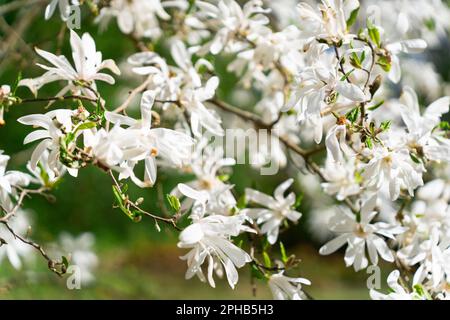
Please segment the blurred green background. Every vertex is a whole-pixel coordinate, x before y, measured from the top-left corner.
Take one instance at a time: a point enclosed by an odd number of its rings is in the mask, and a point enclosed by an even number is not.
[[[101,261],[96,271],[96,281],[91,285],[80,290],[67,290],[65,280],[47,270],[45,261],[36,256],[34,264],[16,272],[5,259],[0,266],[0,299],[50,298],[55,299],[129,299],[180,299],[184,298],[201,299],[254,299],[248,268],[240,269],[241,279],[235,290],[231,290],[226,282],[220,280],[214,289],[194,278],[188,281],[184,280],[185,262],[178,258],[185,253],[176,247],[177,233],[164,226],[159,234],[156,230],[153,221],[144,219],[141,223],[133,223],[118,210],[114,209],[110,178],[98,169],[89,167],[80,171],[77,180],[66,174],[54,193],[57,201],[49,202],[41,197],[34,197],[26,201],[26,207],[32,209],[33,239],[43,244],[56,241],[61,231],[67,231],[74,235],[92,231],[96,238],[95,250]],[[49,22],[44,21],[44,7],[37,5],[32,8],[25,8],[0,16],[0,36],[3,54],[0,58],[0,84],[13,84],[20,69],[27,78],[40,75],[43,71],[34,64],[40,60],[32,49],[34,45],[51,52],[57,52],[61,43],[62,52],[71,60],[68,42],[68,31],[64,29],[57,13]],[[307,291],[317,299],[368,299],[366,285],[367,274],[364,270],[356,274],[351,268],[345,268],[342,252],[326,257],[319,256],[318,251],[319,244],[313,241],[305,223],[310,209],[310,199],[306,198],[300,210],[304,215],[299,224],[281,237],[289,253],[294,253],[302,260],[299,270],[301,275],[311,280],[313,285]],[[22,115],[42,112],[46,104],[35,103],[12,107],[5,116],[6,126],[0,129],[0,149],[12,157],[8,168],[24,170],[34,146],[23,146],[22,141],[30,129],[17,123],[16,119]],[[100,33],[87,12],[83,12],[82,29],[76,32],[90,32],[104,58],[111,58],[119,63],[136,50],[134,44],[119,32],[115,23],[111,23],[106,32]],[[272,177],[259,177],[259,172],[244,165],[237,165],[229,182],[236,185],[236,192],[241,195],[245,187],[253,186],[271,194],[276,186],[288,177],[288,173],[283,171]],[[99,83],[99,90],[107,100],[107,107],[112,108],[120,105],[126,95],[127,90],[135,85],[125,76],[118,79],[116,87]],[[137,198],[141,196],[145,197],[144,208],[158,213],[159,208],[156,188],[143,190],[130,185],[130,194]],[[236,77],[225,72],[226,60],[217,62],[221,71],[219,95],[226,98],[236,82]],[[189,180],[189,176],[179,176],[175,173],[161,170],[158,174],[158,179],[163,182],[164,193],[168,193],[180,181]],[[448,78],[448,54],[444,58],[434,52],[440,70],[445,70],[443,77]],[[264,283],[257,283],[256,298],[271,298],[270,293]],[[54,95],[58,90],[58,85],[47,85],[38,94],[43,97]],[[20,88],[18,92],[21,97],[32,96],[26,88]],[[10,40],[16,31],[20,33],[20,39]],[[51,108],[68,106],[57,102]],[[164,46],[156,45],[157,49],[162,52],[166,50]],[[115,88],[124,88],[121,96]],[[9,1],[0,0],[0,6]],[[384,279],[389,269],[384,269]],[[5,43],[14,44],[5,48]]]

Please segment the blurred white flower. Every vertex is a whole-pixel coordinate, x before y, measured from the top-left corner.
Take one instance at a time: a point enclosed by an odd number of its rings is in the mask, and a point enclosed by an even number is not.
[[[252,189],[246,189],[245,193],[247,201],[251,203],[255,203],[263,206],[266,208],[257,208],[245,209],[241,212],[247,215],[251,218],[256,220],[256,223],[261,225],[261,234],[267,234],[267,239],[270,244],[273,244],[277,241],[280,227],[286,219],[295,223],[300,219],[301,213],[297,212],[293,207],[296,201],[296,197],[294,193],[289,193],[287,197],[284,197],[284,194],[294,181],[293,179],[288,179],[277,187],[274,192],[274,197],[271,197],[256,190]]]

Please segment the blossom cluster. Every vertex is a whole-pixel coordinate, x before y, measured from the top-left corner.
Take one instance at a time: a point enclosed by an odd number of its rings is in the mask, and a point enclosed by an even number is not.
[[[102,31],[116,19],[119,30],[136,44],[136,51],[119,62],[122,72],[112,59],[104,60],[91,35],[70,30],[71,59],[36,47],[36,54],[46,61],[37,65],[45,71],[40,77],[20,79],[16,87],[5,85],[0,88],[0,125],[4,124],[4,111],[27,101],[16,88],[27,87],[36,99],[44,86],[52,82],[65,83],[48,101],[49,112],[22,116],[17,121],[34,129],[26,137],[24,143],[35,145],[28,166],[29,174],[6,170],[7,156],[0,154],[0,203],[5,223],[16,215],[29,185],[41,187],[42,193],[48,192],[66,172],[75,177],[85,166],[94,166],[110,175],[118,207],[134,221],[149,217],[157,223],[162,222],[180,231],[178,247],[189,250],[181,259],[187,262],[186,279],[197,277],[215,287],[214,275],[225,278],[233,289],[238,283],[238,269],[248,265],[253,277],[266,281],[275,299],[305,299],[309,297],[302,285],[311,285],[310,281],[298,275],[298,258],[288,255],[280,238],[282,232],[303,221],[300,211],[301,198],[289,189],[305,185],[305,194],[315,201],[311,215],[327,216],[311,227],[318,233],[327,226],[324,238],[333,237],[318,250],[325,256],[345,247],[344,262],[358,271],[384,260],[397,267],[386,279],[393,292],[386,294],[371,289],[370,294],[373,299],[447,299],[450,291],[450,166],[450,125],[443,118],[449,112],[450,97],[444,96],[445,86],[423,53],[448,32],[450,9],[441,1],[414,0],[414,5],[401,1],[324,0],[319,3],[249,0],[241,4],[234,0],[186,1],[113,0],[105,4],[91,0],[90,9],[97,15],[94,21]],[[237,159],[226,156],[226,147],[211,143],[210,136],[223,137],[227,128],[250,128],[269,130],[270,142],[257,155],[276,163],[291,176],[273,190],[273,197],[250,185],[239,195],[229,178]],[[168,215],[152,214],[142,208],[142,198],[132,202],[124,184],[129,180],[142,189],[157,185],[160,168],[190,175],[167,196],[170,206]],[[113,100],[102,94],[98,81],[113,86],[122,74],[139,83],[117,108],[112,108]],[[63,23],[68,17],[70,5],[84,5],[76,1],[52,0],[46,10],[44,18],[49,19],[58,5]],[[233,74],[238,80],[225,95],[221,86],[225,74]],[[27,254],[20,247],[6,252],[13,265],[20,266],[18,255]],[[331,197],[324,201],[318,199],[321,192]],[[221,60],[226,60],[226,71],[220,70]],[[137,103],[140,107],[138,116],[132,109]],[[91,257],[92,266],[98,263]]]

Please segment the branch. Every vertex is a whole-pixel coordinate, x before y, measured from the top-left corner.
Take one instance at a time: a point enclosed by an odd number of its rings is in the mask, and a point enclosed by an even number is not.
[[[179,227],[178,227],[176,223],[177,221],[176,217],[166,218],[153,214],[140,208],[137,204],[132,201],[127,197],[124,197],[126,198],[122,200],[126,203],[127,206],[131,207],[136,210],[142,214],[147,216],[155,220],[156,221],[160,221],[172,226],[173,227],[177,230],[179,231],[183,230]],[[122,195],[123,193],[121,186],[118,182],[111,170],[109,170],[108,173],[112,179],[113,183],[120,191]]]

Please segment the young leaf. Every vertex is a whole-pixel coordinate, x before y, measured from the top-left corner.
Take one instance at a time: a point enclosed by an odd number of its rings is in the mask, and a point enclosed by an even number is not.
[[[271,260],[269,256],[265,250],[262,254],[263,255],[264,263],[267,268],[271,268],[272,265]]]
[[[348,31],[352,25],[356,22],[358,15],[360,7],[358,7],[351,12],[349,17],[346,22],[347,28]]]
[[[168,194],[166,194],[166,198],[170,206],[173,210],[175,212],[179,212],[181,205],[179,200],[176,196]]]
[[[286,263],[288,259],[285,248],[282,242],[280,242],[280,247],[281,259],[284,264],[286,264]]]

